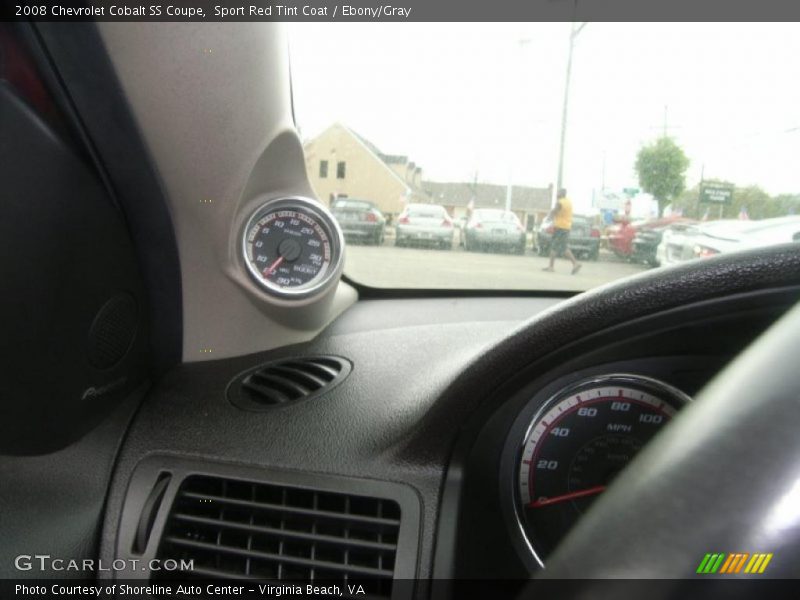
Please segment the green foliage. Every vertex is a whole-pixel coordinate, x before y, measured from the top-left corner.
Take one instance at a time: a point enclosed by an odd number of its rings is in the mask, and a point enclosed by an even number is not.
[[[642,147],[637,154],[635,166],[641,188],[655,198],[659,205],[659,214],[663,214],[664,208],[674,199],[680,196],[685,188],[685,174],[690,162],[680,147],[676,144],[672,138],[666,136],[660,138],[653,143]]]
[[[735,188],[731,205],[724,206],[722,214],[722,218],[734,219],[738,217],[743,206],[751,219],[760,219],[777,216],[774,212],[774,207],[770,197],[765,191],[756,186],[750,186],[743,188]]]
[[[772,199],[777,214],[773,216],[795,215],[800,215],[800,195],[794,195],[782,194]]]
[[[707,210],[710,219],[726,218],[737,219],[743,205],[751,219],[763,219],[796,214],[800,215],[800,196],[794,195],[783,195],[771,197],[763,190],[757,186],[735,187],[732,203],[724,206],[720,212],[720,206],[706,203],[699,203],[699,185],[685,191],[681,195],[673,200],[672,205],[674,209],[682,209],[685,217],[701,219]],[[714,182],[731,185],[730,182],[718,181]]]

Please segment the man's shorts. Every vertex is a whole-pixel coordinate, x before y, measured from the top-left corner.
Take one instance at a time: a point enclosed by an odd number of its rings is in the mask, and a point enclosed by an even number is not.
[[[570,231],[569,229],[556,228],[553,233],[551,249],[559,255],[563,254],[566,250]]]

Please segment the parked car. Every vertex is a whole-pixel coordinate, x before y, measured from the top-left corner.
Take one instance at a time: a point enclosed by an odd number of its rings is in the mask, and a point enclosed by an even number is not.
[[[623,220],[609,226],[606,230],[606,236],[608,247],[617,257],[626,259],[631,257],[633,250],[633,240],[639,227],[647,221],[641,220],[632,222],[627,220]]]
[[[700,227],[706,224],[689,225],[677,223],[667,227],[662,233],[662,238],[656,250],[656,262],[660,266],[664,266],[676,263],[682,261],[683,248],[686,237],[686,231],[693,228]]]
[[[586,216],[574,215],[568,243],[569,249],[578,257],[583,257],[590,260],[598,260],[601,234],[599,229],[593,225],[593,218]],[[550,253],[554,228],[552,218],[546,218],[541,224],[537,233],[537,248],[540,255],[544,256]]]
[[[432,204],[409,204],[398,217],[396,228],[396,246],[405,246],[410,244],[438,246],[445,249],[451,249],[453,243],[455,226],[451,218],[443,206]]]
[[[332,211],[340,226],[347,241],[356,241],[371,244],[380,245],[384,242],[386,219],[375,204],[367,200],[348,198],[339,198],[334,201],[331,207]]]
[[[697,222],[691,219],[683,218],[675,221],[671,224],[667,224],[648,226],[644,226],[637,229],[632,241],[632,251],[631,258],[635,261],[643,263],[652,266],[659,266],[659,260],[657,256],[657,249],[662,240],[665,231],[682,226],[686,227]]]
[[[524,254],[526,238],[524,228],[516,215],[512,212],[499,209],[475,209],[465,228],[465,249],[469,251],[495,249],[509,249],[519,254]]]
[[[657,251],[657,257],[662,266],[699,258],[708,257],[737,250],[762,247],[792,242],[800,242],[800,216],[789,216],[755,221],[729,220],[714,221],[681,228],[677,227],[665,232]]]
[[[632,221],[624,220],[609,227],[607,231],[607,236],[608,246],[618,257],[628,259],[637,259],[634,255],[634,240],[637,234],[646,230],[663,228],[685,219],[677,215],[670,215],[672,216]]]

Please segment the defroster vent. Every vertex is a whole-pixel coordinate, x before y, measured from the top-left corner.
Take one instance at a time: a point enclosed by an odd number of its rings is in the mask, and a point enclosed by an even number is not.
[[[287,404],[320,395],[329,390],[339,383],[350,373],[351,365],[347,360],[334,356],[312,356],[274,361],[244,372],[235,378],[228,388],[228,397],[235,406],[250,410],[262,410]]]
[[[341,493],[196,475],[184,480],[172,506],[159,548],[158,559],[194,560],[192,575],[207,578],[228,578],[307,581],[322,581],[342,584],[370,581],[371,594],[387,597],[391,595],[400,525],[400,506],[396,501]]]

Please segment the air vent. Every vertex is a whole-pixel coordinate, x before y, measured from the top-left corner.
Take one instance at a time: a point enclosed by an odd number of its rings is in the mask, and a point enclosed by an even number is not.
[[[247,410],[263,410],[284,405],[323,394],[342,381],[352,369],[350,363],[343,358],[332,356],[315,356],[280,360],[265,364],[239,375],[228,387],[228,397],[234,405]]]
[[[400,507],[396,501],[332,492],[196,475],[184,480],[173,503],[158,552],[158,559],[194,560],[193,577],[337,582],[343,586],[348,583],[369,582],[369,593],[383,598],[391,595],[400,523]]]

